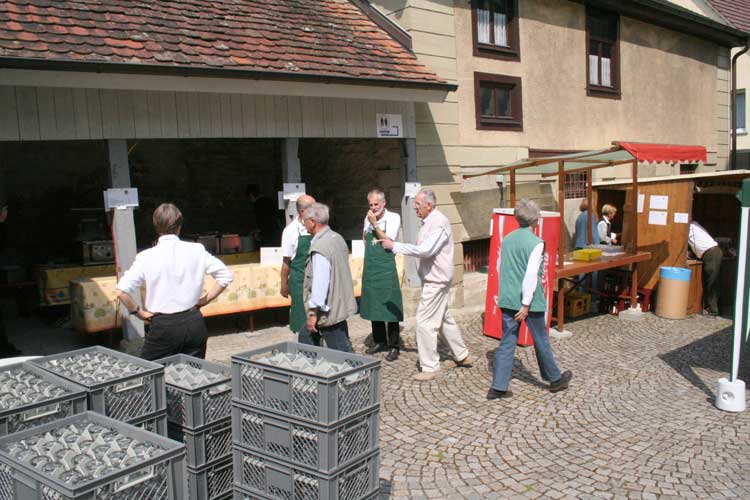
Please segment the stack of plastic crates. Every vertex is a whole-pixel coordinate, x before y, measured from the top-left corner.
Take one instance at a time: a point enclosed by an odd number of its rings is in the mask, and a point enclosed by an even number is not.
[[[232,418],[234,450],[235,500],[357,500],[377,497],[379,489],[379,465],[378,426],[380,391],[380,362],[372,358],[295,343],[289,342],[232,356],[233,395]]]
[[[87,407],[87,395],[83,389],[29,363],[20,363],[0,368],[0,437],[86,411]]]
[[[0,498],[21,500],[181,500],[183,492],[183,465],[185,454],[184,445],[128,424],[91,412],[85,412],[0,438]]]
[[[169,438],[185,443],[187,447],[187,494],[185,498],[191,500],[221,500],[233,498],[231,403],[231,373],[229,367],[181,354],[157,360],[165,366],[168,430]]]
[[[77,385],[87,392],[88,409],[117,420],[132,424],[163,436],[167,436],[167,426],[164,381],[164,369],[162,365],[99,346],[87,348],[35,359],[29,362],[53,374]]]

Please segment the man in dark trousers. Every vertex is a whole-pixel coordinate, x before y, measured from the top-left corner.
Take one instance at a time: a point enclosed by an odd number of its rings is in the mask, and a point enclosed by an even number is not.
[[[313,235],[305,269],[303,290],[304,302],[308,309],[306,325],[299,331],[299,343],[319,346],[324,339],[327,348],[348,352],[353,352],[349,337],[347,319],[357,313],[357,306],[353,288],[348,248],[342,236],[329,228],[329,209],[325,204],[315,203],[303,214],[303,222],[309,234]]]
[[[704,294],[703,300],[704,306],[703,311],[703,315],[711,317],[717,316],[719,312],[719,293],[720,271],[723,254],[718,244],[712,237],[705,228],[695,221],[691,221],[689,226],[688,241],[689,247],[695,256],[703,262],[703,267],[702,271]]]
[[[152,221],[159,238],[157,245],[138,254],[133,264],[123,275],[117,283],[118,297],[131,314],[151,323],[150,331],[146,335],[141,356],[149,361],[180,353],[200,358],[205,358],[207,342],[207,327],[199,309],[213,300],[231,283],[233,276],[224,263],[206,251],[202,244],[180,241],[179,236],[183,221],[181,211],[173,204],[163,203],[154,212]],[[145,307],[141,308],[132,297],[145,282],[147,291]],[[207,273],[215,279],[213,287],[203,296],[204,278]]]

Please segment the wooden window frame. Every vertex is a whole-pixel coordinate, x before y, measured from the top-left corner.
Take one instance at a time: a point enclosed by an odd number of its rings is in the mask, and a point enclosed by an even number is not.
[[[620,16],[616,13],[609,11],[586,8],[586,50],[585,55],[586,83],[587,95],[591,97],[597,97],[621,100],[620,48]],[[612,87],[591,84],[590,79],[589,56],[591,49],[592,36],[590,32],[590,28],[589,17],[598,15],[604,15],[616,17],[616,33],[615,40],[598,39],[597,42],[611,44],[611,51]],[[599,56],[601,59],[601,50]]]
[[[475,72],[474,74],[475,88],[475,104],[476,126],[477,130],[514,131],[518,132],[523,131],[522,87],[521,78],[509,76]],[[491,84],[497,87],[508,86],[510,90],[511,117],[505,118],[493,117],[493,118],[481,116],[481,88],[483,83]]]
[[[511,12],[510,17],[510,21],[507,26],[508,38],[509,47],[504,47],[491,44],[479,43],[478,38],[477,16],[478,0],[471,0],[471,12],[473,40],[473,55],[477,57],[484,57],[510,61],[520,62],[519,28],[518,13],[518,0],[507,0]],[[490,30],[491,37],[494,36],[494,29]]]

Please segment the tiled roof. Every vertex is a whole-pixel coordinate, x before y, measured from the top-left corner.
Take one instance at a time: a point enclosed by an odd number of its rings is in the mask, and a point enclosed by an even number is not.
[[[147,71],[159,67],[260,72],[282,77],[295,76],[376,80],[397,84],[445,84],[434,73],[418,62],[414,54],[390,36],[356,6],[345,0],[2,0],[0,4],[0,58],[34,59],[81,63],[115,63],[135,65]]]
[[[726,19],[735,27],[739,29],[750,33],[750,0],[709,0],[710,4]]]

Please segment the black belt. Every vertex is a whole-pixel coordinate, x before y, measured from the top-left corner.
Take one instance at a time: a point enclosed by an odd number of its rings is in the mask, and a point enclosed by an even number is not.
[[[160,312],[153,313],[152,317],[167,317],[180,315],[195,311],[199,309],[197,305],[191,308],[179,312],[171,313],[158,313]]]

